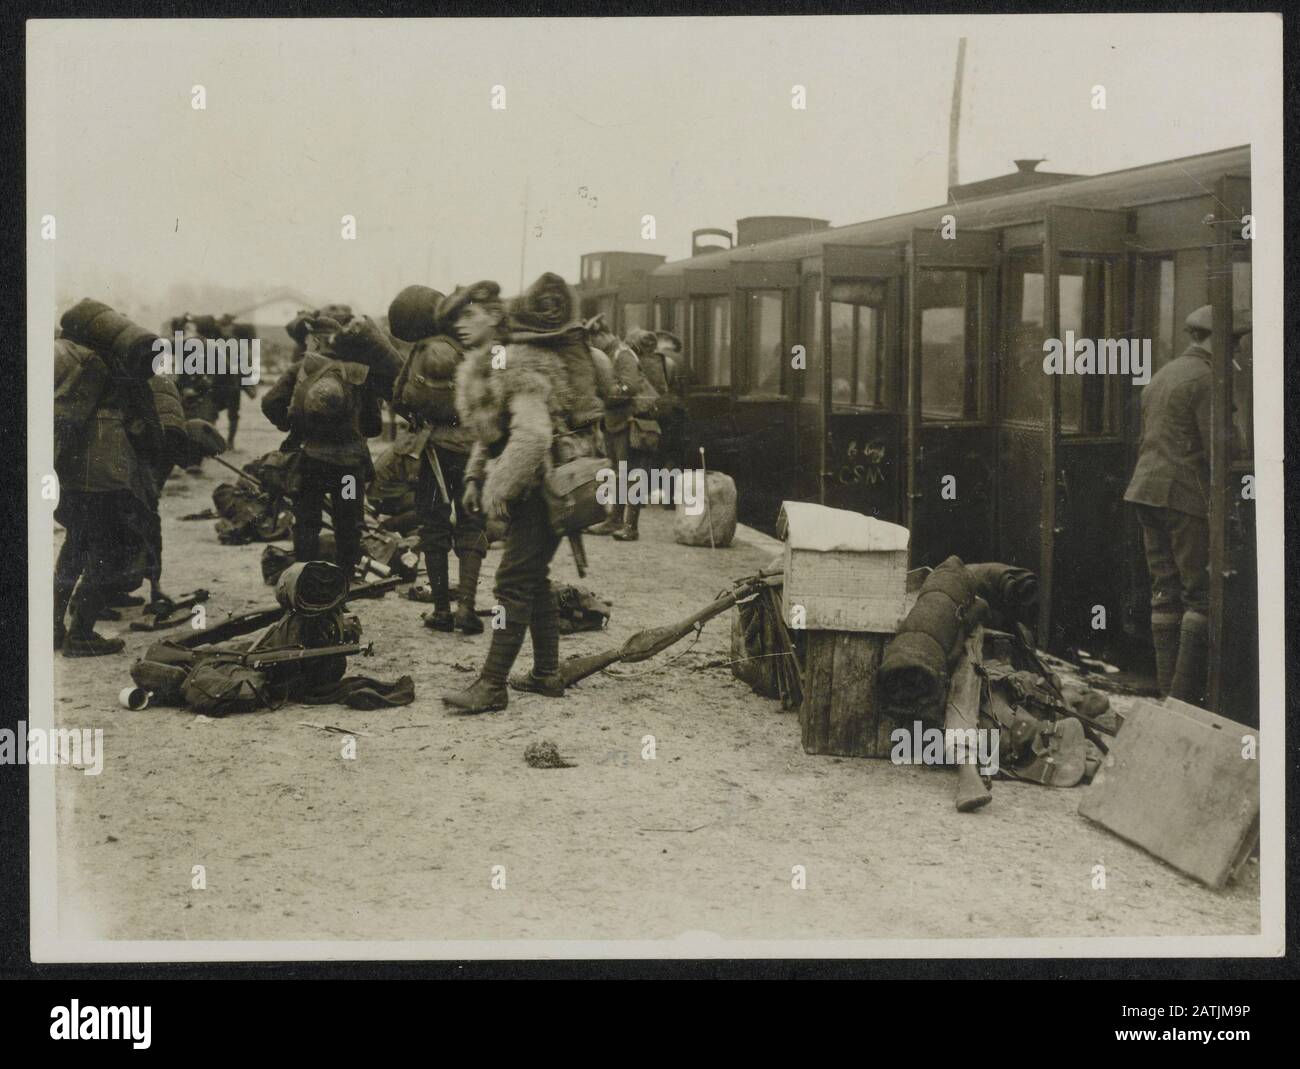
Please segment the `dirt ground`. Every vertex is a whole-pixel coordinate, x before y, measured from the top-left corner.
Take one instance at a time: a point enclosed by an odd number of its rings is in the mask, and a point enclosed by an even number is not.
[[[151,637],[108,622],[100,632],[127,637],[124,656],[56,662],[56,720],[59,726],[104,728],[105,766],[98,778],[59,768],[60,922],[64,933],[111,939],[262,939],[673,938],[691,930],[735,938],[1039,937],[1251,934],[1260,929],[1257,867],[1222,893],[1212,892],[1076,815],[1081,792],[998,781],[992,805],[970,816],[952,811],[953,773],[803,753],[796,719],[708,662],[728,656],[730,617],[712,620],[695,646],[591,678],[561,700],[515,695],[506,712],[473,717],[449,715],[437,696],[474,678],[488,640],[432,633],[420,624],[421,607],[392,592],[381,600],[352,603],[377,654],[353,668],[385,679],[411,673],[418,697],[412,706],[374,712],[303,706],[214,720],[176,709],[124,710],[115,698]],[[776,543],[743,529],[735,547],[716,551],[675,545],[668,510],[651,508],[637,545],[589,537],[589,586],[615,601],[609,632],[563,638],[562,655],[599,651],[640,628],[679,618],[770,559]],[[179,515],[205,508],[226,471],[210,460],[201,475],[175,474],[164,493],[165,587],[172,594],[208,587],[209,623],[274,601],[258,570],[262,545],[223,547],[211,522],[180,522]],[[236,464],[275,447],[279,436],[245,400]],[[551,739],[574,768],[536,771],[523,762],[528,743]],[[558,580],[578,581],[566,546],[552,571]],[[343,758],[344,736],[303,721],[354,731],[356,757]],[[489,604],[496,548],[484,567],[483,602]],[[205,866],[206,890],[190,889],[195,865]],[[1105,865],[1106,889],[1093,890],[1093,865]],[[796,865],[806,868],[806,890],[791,888]],[[654,736],[655,759],[642,759],[644,736]],[[492,888],[494,866],[504,866],[505,888]]]

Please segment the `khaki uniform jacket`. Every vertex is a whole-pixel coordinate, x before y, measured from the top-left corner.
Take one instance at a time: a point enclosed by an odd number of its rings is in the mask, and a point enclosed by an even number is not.
[[[1141,395],[1142,432],[1137,465],[1124,497],[1127,502],[1165,508],[1204,518],[1208,513],[1211,379],[1210,353],[1196,344],[1156,373]]]
[[[646,376],[636,353],[627,344],[619,343],[612,358],[615,379],[621,388],[620,396],[613,402],[605,405],[604,428],[615,434],[625,428],[629,415],[652,419],[659,394]]]

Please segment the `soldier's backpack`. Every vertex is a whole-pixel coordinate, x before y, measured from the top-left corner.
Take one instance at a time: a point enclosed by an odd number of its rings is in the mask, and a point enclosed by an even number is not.
[[[54,438],[56,459],[81,439],[101,400],[108,391],[109,377],[107,366],[95,352],[66,338],[55,340]]]
[[[605,628],[611,615],[612,602],[600,597],[589,589],[566,584],[557,584],[554,589],[554,595],[557,605],[559,631],[564,634],[587,631],[599,631]]]
[[[333,438],[344,437],[353,430],[355,418],[362,405],[362,391],[370,370],[363,365],[336,359],[316,353],[307,353],[300,363],[289,407],[289,419],[294,428],[307,434]]]
[[[425,423],[455,424],[458,420],[455,401],[455,380],[461,355],[447,338],[430,337],[419,340],[414,346],[398,378],[396,398],[400,407]]]
[[[186,707],[195,712],[217,717],[235,713],[278,708],[285,700],[283,690],[275,694],[262,673],[236,660],[215,656],[199,660],[189,673],[182,687],[182,696]]]

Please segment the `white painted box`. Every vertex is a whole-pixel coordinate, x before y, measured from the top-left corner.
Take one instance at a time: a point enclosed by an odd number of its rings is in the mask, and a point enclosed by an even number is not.
[[[909,534],[907,528],[857,513],[804,502],[784,502],[776,533],[785,540],[783,598],[788,626],[805,629],[893,634],[905,616]]]

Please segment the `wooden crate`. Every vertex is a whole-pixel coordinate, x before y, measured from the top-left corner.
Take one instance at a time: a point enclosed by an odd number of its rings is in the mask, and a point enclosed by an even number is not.
[[[1103,767],[1080,803],[1079,813],[1213,888],[1220,888],[1248,856],[1258,839],[1260,805],[1259,760],[1243,757],[1243,738],[1252,735],[1258,752],[1258,734],[1254,729],[1171,698],[1162,705],[1148,700],[1137,702],[1128,714]]]
[[[792,622],[791,610],[797,605],[804,608],[803,624],[807,630],[888,634],[895,632],[905,615],[905,588],[908,560],[908,552],[824,552],[799,550],[787,545],[784,563],[787,624]]]
[[[804,502],[786,502],[778,519],[778,532],[785,538],[783,591],[787,625],[816,630],[886,634],[895,633],[905,614],[908,561],[908,533],[905,528],[856,513]]]
[[[806,753],[842,756],[888,758],[893,745],[889,736],[898,727],[912,728],[910,722],[899,721],[878,712],[876,700],[876,676],[889,635],[853,632],[812,631],[808,633],[803,683],[803,701],[799,711],[802,745]]]

